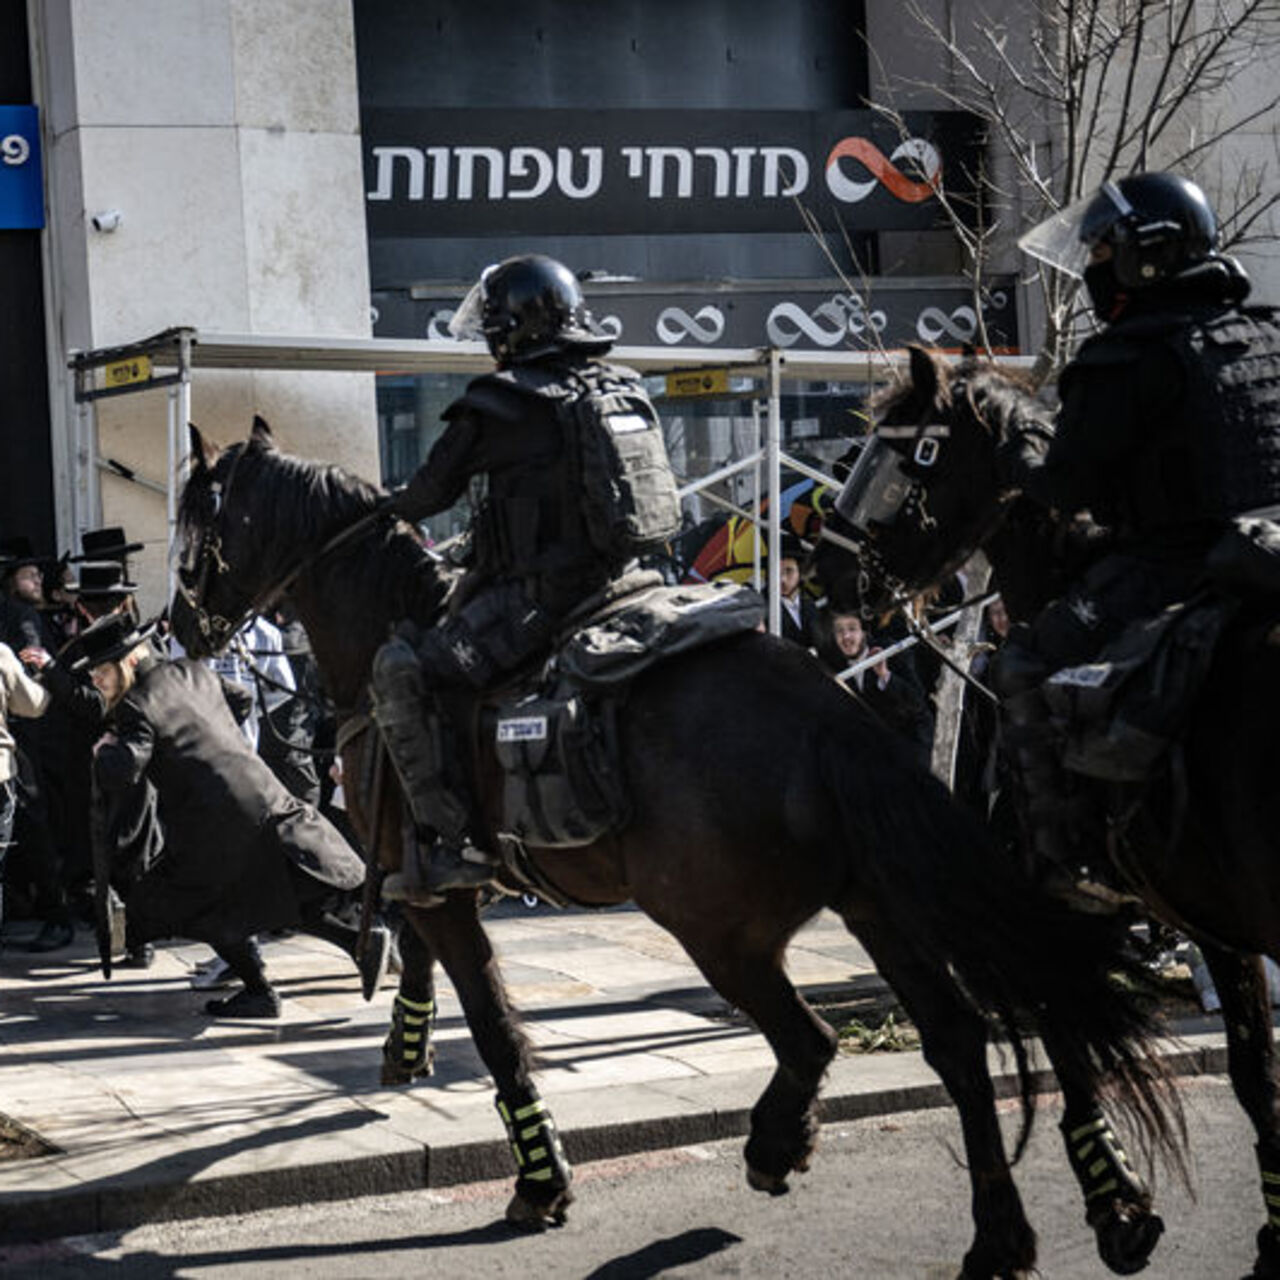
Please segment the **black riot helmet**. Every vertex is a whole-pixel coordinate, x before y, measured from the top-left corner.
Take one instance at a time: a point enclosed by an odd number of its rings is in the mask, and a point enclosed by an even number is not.
[[[1081,240],[1090,248],[1098,244],[1111,245],[1111,261],[1117,283],[1126,291],[1148,288],[1209,257],[1217,243],[1216,217],[1200,187],[1179,175],[1158,172],[1129,175],[1116,183],[1106,182],[1086,208],[1080,231]]]
[[[1214,255],[1218,233],[1215,215],[1199,185],[1173,173],[1149,172],[1105,182],[1097,192],[1059,212],[1023,236],[1018,243],[1025,251],[1072,275],[1083,278],[1098,316],[1111,319],[1127,297],[1172,279]],[[1090,262],[1091,252],[1101,244],[1112,250],[1104,261]]]
[[[585,304],[577,277],[560,262],[542,255],[521,255],[487,268],[460,306],[448,328],[456,338],[483,337],[496,360],[502,365],[526,362],[556,353],[602,354],[612,346],[612,339],[598,328]]]

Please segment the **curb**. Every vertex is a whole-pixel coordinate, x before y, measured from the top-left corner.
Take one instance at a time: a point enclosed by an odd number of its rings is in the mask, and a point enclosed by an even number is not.
[[[114,1186],[17,1193],[0,1206],[0,1243],[25,1243],[129,1229],[153,1222],[242,1214],[264,1209],[449,1187],[479,1181],[511,1179],[514,1171],[506,1140],[449,1142],[239,1174],[200,1178],[200,1151],[166,1165],[164,1177],[124,1174]],[[633,1121],[567,1125],[560,1134],[570,1163],[585,1163],[667,1148],[743,1137],[749,1132],[750,1106],[703,1106],[694,1110]],[[821,1095],[821,1122],[832,1123],[953,1105],[942,1083],[932,1080],[864,1090],[849,1088]],[[1161,1056],[1173,1077],[1225,1074],[1228,1053],[1220,1035],[1196,1036],[1202,1043],[1176,1042]],[[992,1070],[997,1099],[1017,1098],[1017,1078],[1012,1072]],[[1050,1070],[1033,1072],[1033,1088],[1037,1096],[1057,1091],[1057,1081]],[[918,1051],[895,1056],[911,1060],[903,1075],[931,1074]]]

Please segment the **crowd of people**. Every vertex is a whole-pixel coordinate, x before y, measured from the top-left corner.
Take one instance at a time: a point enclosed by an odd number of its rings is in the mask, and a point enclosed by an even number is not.
[[[211,989],[242,982],[242,990],[205,1006],[214,1015],[262,1017],[278,1014],[279,1000],[265,976],[257,935],[294,927],[332,942],[355,960],[367,998],[378,985],[394,952],[391,930],[376,921],[363,948],[357,947],[363,862],[344,830],[331,773],[333,729],[304,631],[288,613],[252,620],[223,657],[203,663],[188,661],[161,622],[141,623],[128,559],[143,548],[116,527],[86,531],[80,554],[42,559],[22,537],[0,543],[0,883],[0,922],[27,919],[39,922],[25,949],[52,953],[72,944],[77,925],[101,927],[115,915],[126,922],[120,965],[149,968],[157,939],[181,935],[210,943],[214,953],[193,977],[193,987]],[[227,835],[239,820],[241,839]]]

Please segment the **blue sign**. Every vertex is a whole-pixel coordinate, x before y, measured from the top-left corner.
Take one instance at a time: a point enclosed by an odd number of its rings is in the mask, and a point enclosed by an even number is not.
[[[44,225],[44,208],[38,112],[35,106],[0,106],[0,229],[41,229]]]

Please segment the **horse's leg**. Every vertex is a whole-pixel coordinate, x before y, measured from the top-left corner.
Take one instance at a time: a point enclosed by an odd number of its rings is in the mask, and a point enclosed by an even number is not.
[[[432,1040],[436,1012],[434,994],[434,957],[419,931],[407,925],[399,930],[400,952],[403,966],[399,988],[393,1003],[392,1023],[383,1047],[381,1082],[384,1086],[409,1084],[417,1077],[433,1073],[435,1050]]]
[[[828,1024],[814,1014],[790,982],[782,968],[786,939],[752,940],[750,929],[717,932],[714,939],[700,938],[696,946],[684,939],[690,954],[715,990],[752,1019],[774,1052],[779,1066],[752,1111],[750,1134],[745,1150],[748,1184],[773,1195],[785,1193],[787,1176],[792,1170],[805,1171],[818,1138],[817,1099],[819,1086],[836,1049],[837,1037]]]
[[[1120,1275],[1134,1274],[1144,1268],[1164,1229],[1163,1220],[1153,1211],[1151,1192],[1133,1168],[1120,1141],[1105,1117],[1094,1089],[1071,1069],[1069,1055],[1058,1051],[1050,1028],[1042,1028],[1042,1039],[1064,1097],[1064,1112],[1061,1128],[1070,1164],[1085,1197],[1087,1223],[1095,1232],[1099,1255],[1107,1268]]]
[[[993,1277],[1016,1277],[1032,1273],[1036,1257],[1036,1236],[1026,1217],[1008,1162],[996,1112],[994,1088],[986,1062],[987,1028],[943,967],[929,968],[888,930],[845,915],[847,925],[856,933],[920,1032],[924,1058],[942,1080],[959,1112],[970,1177],[975,1238],[964,1260],[960,1280],[989,1280]]]
[[[420,933],[447,972],[460,1001],[477,1050],[494,1079],[497,1091],[496,1105],[506,1127],[518,1170],[515,1193],[507,1209],[507,1221],[525,1229],[543,1230],[549,1223],[562,1224],[573,1198],[570,1186],[572,1174],[551,1116],[531,1079],[531,1051],[510,1005],[491,943],[481,924],[475,892],[448,893],[441,905],[428,910],[406,907],[406,918]]]
[[[1257,1237],[1258,1256],[1252,1274],[1260,1280],[1280,1279],[1280,1119],[1278,1115],[1274,1041],[1266,976],[1261,957],[1228,952],[1202,943],[1201,948],[1219,996],[1228,1049],[1228,1068],[1234,1092],[1253,1125],[1258,1140],[1256,1148],[1268,1218]]]

